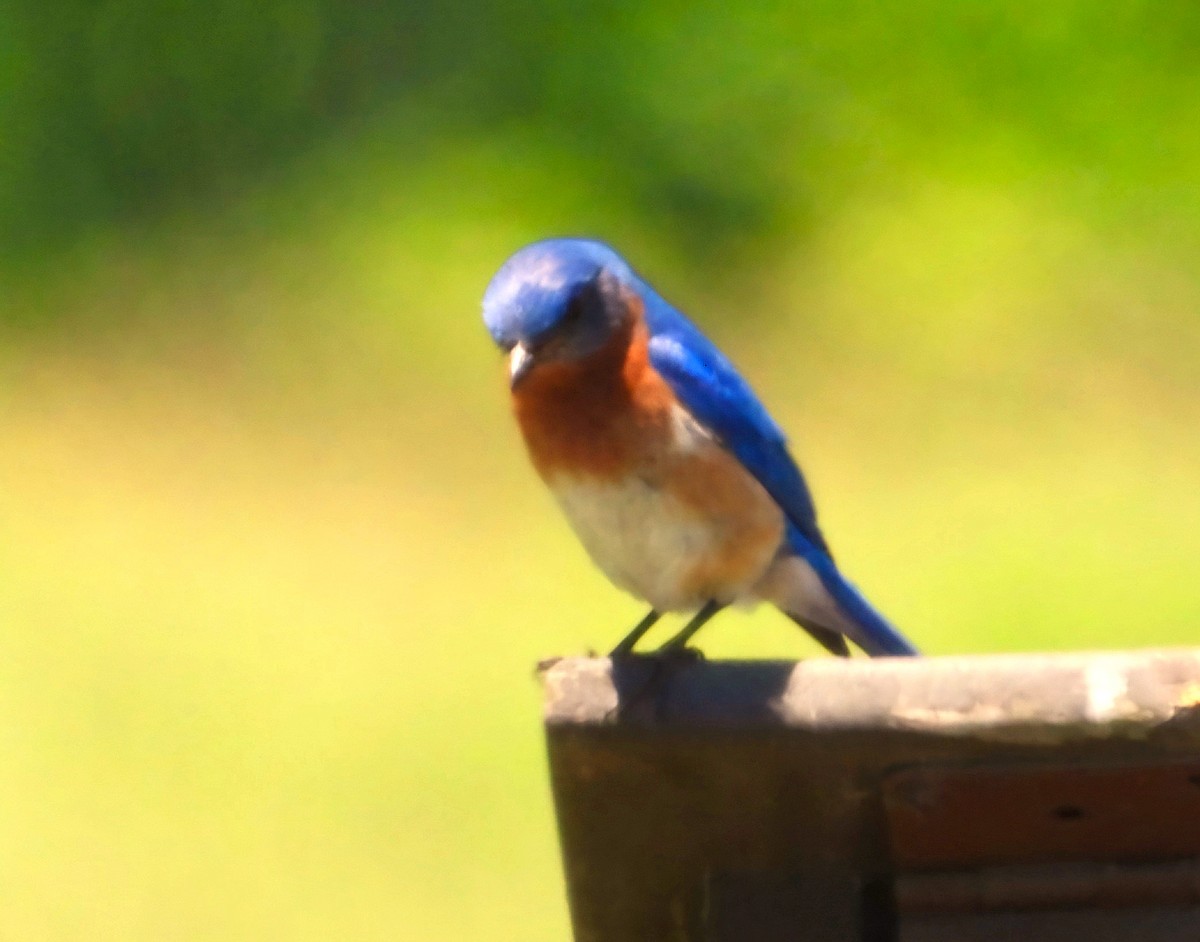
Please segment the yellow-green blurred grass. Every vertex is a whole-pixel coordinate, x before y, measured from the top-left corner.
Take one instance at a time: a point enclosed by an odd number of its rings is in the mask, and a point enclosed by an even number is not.
[[[565,917],[530,667],[538,656],[608,646],[641,612],[594,573],[527,469],[506,412],[500,364],[477,319],[478,294],[508,250],[544,232],[586,228],[611,236],[734,352],[797,441],[839,558],[871,597],[931,653],[1192,643],[1200,611],[1193,564],[1200,550],[1200,388],[1187,358],[1194,271],[1123,247],[1014,192],[962,186],[853,208],[814,244],[716,288],[648,237],[590,207],[604,185],[585,167],[526,152],[518,136],[471,148],[456,142],[422,162],[389,162],[385,145],[315,158],[281,183],[209,217],[167,220],[147,232],[102,236],[29,285],[11,303],[63,307],[58,327],[9,337],[0,386],[0,618],[0,936],[27,939],[563,938]],[[709,654],[803,656],[814,650],[781,617],[727,614],[703,638]],[[1139,304],[1142,330],[1127,344],[1119,316]],[[1107,320],[1082,310],[1095,292],[1109,299]]]

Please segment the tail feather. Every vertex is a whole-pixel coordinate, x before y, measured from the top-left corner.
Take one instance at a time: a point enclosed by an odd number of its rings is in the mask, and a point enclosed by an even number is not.
[[[788,617],[806,632],[831,654],[837,657],[850,657],[851,653],[844,635],[835,630],[826,628],[817,624],[810,619],[787,611]]]
[[[873,607],[856,587],[840,573],[830,556],[813,546],[794,528],[789,534],[789,543],[803,561],[808,564],[842,617],[832,626],[824,624],[817,626],[843,633],[870,656],[917,656],[920,652],[888,620]]]

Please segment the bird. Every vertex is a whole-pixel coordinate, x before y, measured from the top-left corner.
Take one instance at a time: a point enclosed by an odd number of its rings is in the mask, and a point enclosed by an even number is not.
[[[481,315],[492,340],[506,355],[510,402],[532,465],[548,487],[593,562],[615,585],[651,606],[648,612],[611,651],[612,658],[635,654],[635,646],[665,612],[693,616],[656,653],[681,652],[711,618],[730,604],[772,603],[834,656],[851,656],[847,639],[869,656],[912,656],[919,652],[841,573],[818,523],[813,498],[782,431],[734,365],[694,323],[662,297],[612,248],[596,239],[563,237],[540,240],[520,249],[503,263],[484,291]]]

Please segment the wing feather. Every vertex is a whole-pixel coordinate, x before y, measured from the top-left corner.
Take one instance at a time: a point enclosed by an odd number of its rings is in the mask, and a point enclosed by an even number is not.
[[[917,650],[838,570],[817,523],[814,504],[803,475],[788,450],[784,434],[732,363],[683,315],[645,286],[645,316],[650,331],[649,360],[692,416],[729,449],[781,507],[790,522],[787,541],[792,550],[807,561],[840,609],[850,618],[847,628],[851,638],[870,655],[915,655]],[[841,655],[843,649],[832,647],[827,636],[837,634],[833,626],[815,626],[818,641]]]
[[[689,320],[646,287],[646,319],[650,334],[649,353],[651,363],[693,417],[729,449],[777,502],[795,528],[814,546],[829,556],[830,550],[817,524],[814,502],[800,470],[788,450],[785,436],[750,387],[726,357]]]

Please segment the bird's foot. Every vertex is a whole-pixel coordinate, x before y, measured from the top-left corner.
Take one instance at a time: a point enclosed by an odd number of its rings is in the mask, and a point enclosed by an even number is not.
[[[617,721],[648,712],[655,720],[665,719],[670,685],[678,674],[705,660],[703,652],[696,648],[681,646],[665,646],[653,652],[630,654],[613,661],[613,678],[618,694],[618,704],[608,713],[610,721]]]
[[[677,664],[682,666],[706,661],[706,656],[700,648],[687,645],[668,642],[652,653],[650,657],[666,662],[671,665]]]

